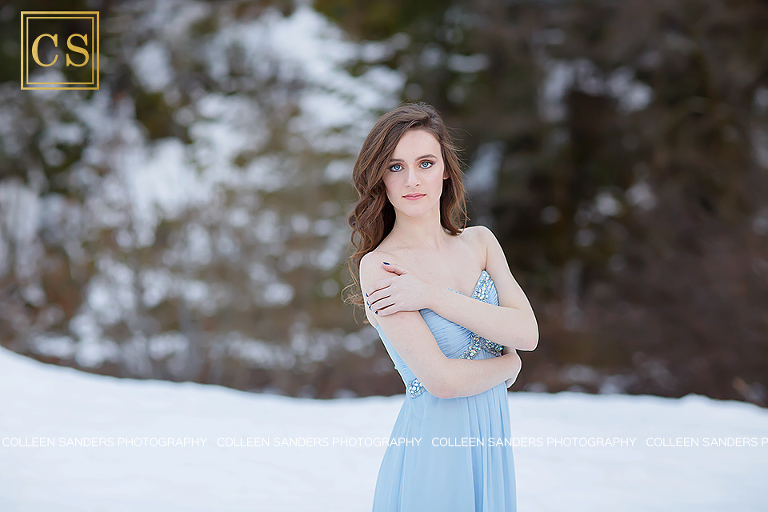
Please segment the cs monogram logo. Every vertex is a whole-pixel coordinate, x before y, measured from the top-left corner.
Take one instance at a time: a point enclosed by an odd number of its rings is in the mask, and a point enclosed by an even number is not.
[[[78,90],[94,90],[99,88],[99,11],[21,11],[21,89]],[[53,67],[74,78],[65,82],[38,82],[30,81],[30,72]],[[52,30],[50,21],[59,21],[57,30]]]

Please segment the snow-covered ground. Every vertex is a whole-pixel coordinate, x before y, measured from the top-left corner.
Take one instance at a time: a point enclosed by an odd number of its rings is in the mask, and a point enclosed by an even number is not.
[[[370,511],[376,477],[386,442],[405,396],[316,400],[247,393],[217,386],[146,380],[123,380],[47,365],[0,348],[0,512],[131,511]],[[713,400],[693,394],[677,400],[646,396],[525,393],[509,394],[518,494],[518,510],[529,512],[552,511],[766,511],[765,485],[768,474],[768,411],[745,403]]]

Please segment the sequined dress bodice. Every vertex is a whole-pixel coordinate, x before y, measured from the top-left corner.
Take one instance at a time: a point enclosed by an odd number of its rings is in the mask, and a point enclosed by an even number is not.
[[[500,356],[502,351],[503,347],[476,334],[462,326],[448,320],[428,308],[424,308],[419,311],[436,340],[441,351],[449,358],[457,358],[474,359]],[[384,334],[379,323],[375,327],[406,387],[409,396],[414,398],[426,390],[399,355]],[[498,306],[498,298],[495,286],[488,272],[483,269],[473,291],[472,298]],[[448,289],[460,294],[457,290]]]

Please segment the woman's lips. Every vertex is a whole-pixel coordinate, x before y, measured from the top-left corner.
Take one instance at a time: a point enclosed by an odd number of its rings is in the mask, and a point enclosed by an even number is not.
[[[416,200],[421,198],[425,196],[425,194],[418,194],[416,195],[409,195],[403,196],[407,199],[412,200]]]

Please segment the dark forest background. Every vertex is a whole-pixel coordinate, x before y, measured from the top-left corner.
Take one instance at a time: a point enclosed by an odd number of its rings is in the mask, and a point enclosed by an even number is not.
[[[522,352],[523,370],[512,390],[647,394],[676,397],[691,393],[768,405],[768,4],[763,0],[423,1],[319,0],[310,5],[358,52],[340,65],[359,92],[331,91],[338,83],[284,72],[280,50],[264,57],[257,73],[234,41],[220,57],[229,64],[221,76],[200,55],[237,25],[265,19],[289,19],[299,7],[290,2],[228,2],[10,1],[0,6],[0,136],[0,344],[39,360],[122,377],[192,380],[256,391],[321,398],[401,393],[403,386],[375,332],[341,300],[340,291],[348,282],[345,214],[356,197],[349,178],[361,135],[394,100],[425,101],[435,106],[457,133],[466,160],[471,224],[487,224],[502,243],[514,275],[529,298],[539,321],[540,341],[534,353]],[[240,102],[259,111],[258,122],[268,133],[258,145],[240,144],[225,163],[230,174],[254,172],[253,162],[274,161],[283,183],[251,190],[233,183],[218,186],[215,200],[155,211],[155,222],[140,229],[109,155],[126,141],[100,139],[99,128],[75,114],[93,108],[136,129],[151,163],[154,147],[190,152],[192,173],[202,176],[218,165],[198,153],[203,124],[227,118]],[[95,91],[32,92],[19,90],[19,18],[21,10],[100,10],[102,103]],[[361,116],[323,129],[324,145],[312,144],[316,133],[307,129],[297,143],[295,127],[302,127],[303,90],[349,100]],[[174,79],[155,83],[141,78],[135,55],[148,48],[165,57]],[[177,284],[154,300],[146,299],[153,285],[164,279]],[[241,135],[259,131],[237,120],[225,125]],[[389,103],[363,102],[368,93],[390,98]],[[63,123],[79,136],[52,136]],[[384,83],[394,75],[403,81],[388,93]],[[201,106],[213,94],[225,109]],[[200,240],[210,240],[206,258],[199,259]],[[188,18],[184,31],[163,30]],[[108,224],[106,211],[120,218]]]

